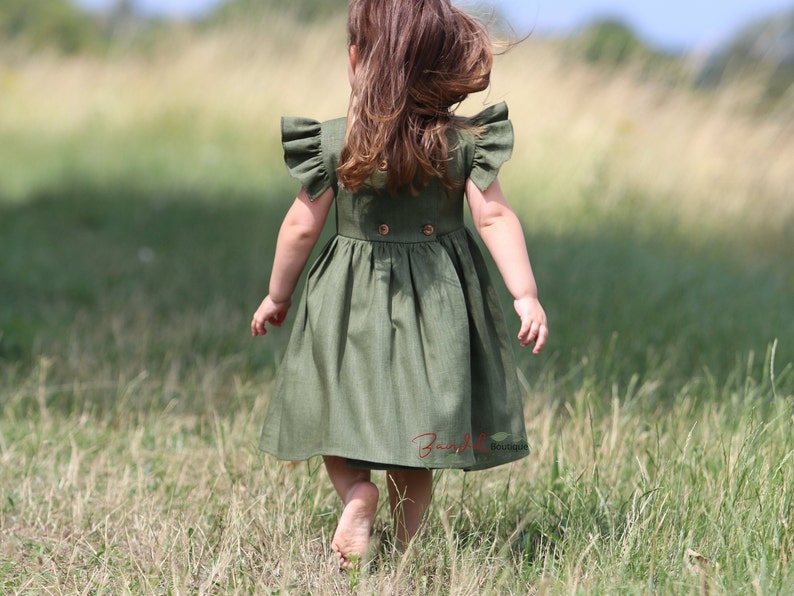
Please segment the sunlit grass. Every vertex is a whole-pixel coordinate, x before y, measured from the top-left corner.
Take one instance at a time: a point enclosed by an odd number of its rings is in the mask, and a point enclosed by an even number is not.
[[[534,391],[526,409],[532,456],[514,465],[473,476],[451,471],[436,475],[434,504],[423,537],[402,557],[394,552],[386,511],[379,511],[375,536],[381,545],[371,566],[356,576],[335,573],[328,544],[339,507],[319,462],[295,465],[275,462],[256,451],[256,438],[266,401],[266,387],[238,380],[229,391],[234,406],[223,415],[214,410],[214,387],[194,388],[190,414],[177,405],[130,414],[137,400],[147,401],[152,393],[168,393],[168,380],[142,376],[105,388],[119,404],[119,413],[97,419],[89,410],[51,411],[47,405],[50,386],[45,365],[7,394],[0,442],[2,462],[0,583],[7,591],[53,591],[118,593],[311,591],[344,594],[354,582],[365,592],[434,593],[567,593],[581,589],[589,593],[689,592],[704,588],[731,594],[749,589],[781,594],[794,578],[789,564],[793,546],[792,397],[773,384],[770,355],[724,385],[697,383],[669,397],[660,386],[639,383],[614,389],[612,399],[602,400],[589,391],[590,378],[570,394],[565,383],[548,383]],[[74,383],[73,391],[95,391],[86,380]],[[790,387],[790,377],[775,381]]]

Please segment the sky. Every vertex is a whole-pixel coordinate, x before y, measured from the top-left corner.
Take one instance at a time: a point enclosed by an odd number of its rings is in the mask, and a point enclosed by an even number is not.
[[[481,6],[492,5],[506,14],[517,32],[535,31],[541,34],[570,32],[598,17],[617,17],[631,26],[647,41],[663,49],[684,51],[711,48],[726,40],[748,22],[787,10],[794,11],[794,0],[468,0],[460,3]],[[135,0],[135,4],[148,13],[184,17],[208,11],[222,0]],[[73,0],[85,7],[100,9],[112,4],[114,0]]]

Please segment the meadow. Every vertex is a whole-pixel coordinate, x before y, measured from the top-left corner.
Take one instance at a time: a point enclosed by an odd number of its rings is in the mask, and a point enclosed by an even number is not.
[[[73,56],[0,50],[0,592],[45,594],[332,593],[441,594],[787,593],[794,584],[794,461],[794,128],[790,111],[759,107],[752,81],[702,93],[633,66],[612,70],[583,65],[558,42],[530,38],[497,59],[491,90],[460,107],[468,115],[504,98],[516,129],[516,150],[500,179],[522,221],[553,334],[543,355],[519,354],[531,455],[515,465],[482,473],[439,473],[425,533],[403,556],[394,552],[385,507],[374,528],[381,546],[368,569],[344,575],[334,569],[329,545],[339,507],[320,462],[279,463],[257,452],[257,442],[272,379],[288,337],[289,326],[255,342],[248,334],[249,317],[264,294],[278,226],[297,189],[282,165],[278,131],[279,115],[307,115],[321,120],[343,114],[348,96],[342,21],[301,29],[276,19],[265,26],[203,33],[177,29],[148,49],[115,48],[105,56]],[[517,324],[505,295],[505,312],[510,326]]]

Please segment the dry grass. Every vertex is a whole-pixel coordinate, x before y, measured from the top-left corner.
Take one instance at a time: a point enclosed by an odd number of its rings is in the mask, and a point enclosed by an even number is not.
[[[550,223],[595,201],[601,207],[622,209],[640,189],[644,203],[632,206],[691,221],[783,229],[792,220],[794,177],[794,122],[787,111],[761,117],[752,105],[753,90],[741,86],[699,95],[653,79],[643,82],[631,71],[609,72],[577,63],[551,43],[529,39],[497,60],[492,87],[484,97],[472,98],[461,111],[471,113],[484,104],[507,99],[517,131],[516,161],[522,168],[507,169],[504,177],[517,205]],[[263,161],[277,156],[277,123],[280,114],[305,114],[322,120],[345,113],[347,94],[343,26],[304,30],[298,36],[290,26],[269,26],[271,37],[257,36],[250,30],[216,33],[196,39],[185,33],[146,56],[126,55],[108,60],[38,56],[20,58],[0,70],[0,85],[3,95],[0,125],[6,132],[23,131],[48,138],[78,135],[93,130],[123,136],[183,119],[197,143],[211,144],[220,136],[234,130],[243,149]]]
[[[552,204],[563,210],[577,209],[586,200],[596,200],[616,209],[624,209],[626,197],[640,192],[649,209],[687,221],[712,224],[746,222],[761,225],[785,226],[792,216],[794,179],[794,122],[780,115],[763,118],[753,114],[749,109],[747,88],[726,88],[715,94],[698,94],[654,80],[641,83],[632,71],[610,73],[572,63],[552,47],[530,44],[505,57],[504,68],[497,68],[493,97],[502,88],[511,105],[519,136],[518,160],[527,166],[545,194],[537,198],[541,205]],[[634,206],[640,212],[646,205]]]
[[[434,502],[424,537],[403,556],[394,552],[384,509],[375,521],[380,552],[367,570],[353,575],[336,573],[328,543],[338,512],[338,502],[319,464],[277,463],[257,452],[255,442],[268,388],[239,384],[234,392],[240,406],[226,416],[198,406],[192,415],[166,410],[97,418],[86,412],[63,415],[42,407],[15,418],[27,398],[49,390],[45,370],[36,379],[7,399],[0,443],[3,502],[0,511],[0,587],[11,593],[185,594],[190,593],[435,593],[614,593],[615,589],[690,591],[701,585],[728,592],[753,584],[766,594],[779,590],[792,577],[788,564],[794,545],[792,499],[792,395],[775,395],[768,376],[760,385],[746,378],[723,388],[690,387],[675,397],[676,416],[668,416],[658,385],[633,385],[603,406],[590,398],[586,384],[566,398],[563,384],[548,384],[528,401],[526,416],[534,455],[513,465],[470,477],[454,471],[436,475]],[[160,380],[132,381],[116,389],[133,402],[163,389]],[[210,402],[212,397],[197,391],[193,399]],[[758,412],[759,399],[768,405]]]

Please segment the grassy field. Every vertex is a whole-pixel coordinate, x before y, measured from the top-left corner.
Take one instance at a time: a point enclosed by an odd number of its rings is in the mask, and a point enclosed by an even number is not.
[[[283,464],[261,455],[256,446],[273,375],[288,337],[288,328],[252,342],[246,326],[266,287],[276,230],[296,190],[281,164],[277,116],[294,113],[322,119],[344,114],[347,96],[343,26],[301,30],[270,25],[267,40],[242,31],[193,36],[181,31],[147,52],[114,52],[107,59],[24,54],[0,49],[0,501],[0,591],[7,593],[677,593],[786,593],[794,581],[794,462],[794,131],[789,113],[759,113],[752,87],[727,87],[709,95],[623,71],[586,68],[553,44],[531,39],[498,59],[492,89],[460,109],[472,114],[484,104],[507,99],[517,133],[516,153],[501,179],[523,221],[553,333],[542,357],[520,356],[532,455],[513,466],[477,474],[439,473],[426,532],[404,557],[394,554],[385,510],[379,513],[375,531],[383,546],[367,572],[337,574],[328,549],[339,505],[319,463]]]

